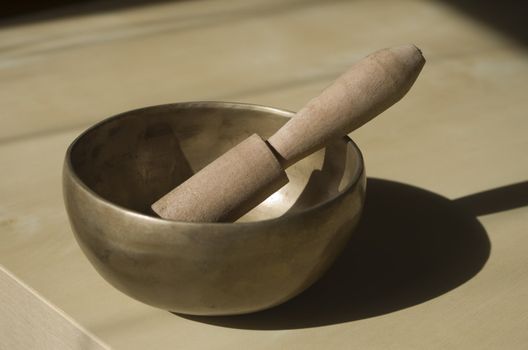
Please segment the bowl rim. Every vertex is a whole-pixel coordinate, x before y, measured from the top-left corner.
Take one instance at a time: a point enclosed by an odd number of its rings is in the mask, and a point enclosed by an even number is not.
[[[172,220],[166,219],[145,214],[125,207],[112,202],[93,191],[77,174],[72,164],[72,156],[73,148],[90,132],[100,127],[105,124],[118,119],[125,118],[130,114],[147,110],[164,109],[182,109],[192,107],[206,107],[240,109],[246,109],[266,112],[270,112],[275,115],[287,118],[291,118],[295,112],[280,108],[249,103],[216,101],[187,101],[154,105],[129,110],[106,118],[94,124],[83,131],[71,142],[66,151],[64,163],[64,170],[67,170],[67,174],[74,183],[85,191],[97,201],[118,211],[123,211],[128,215],[135,216],[162,224],[199,226],[208,225],[216,227],[231,225],[236,225],[245,226],[258,224],[271,223],[286,218],[293,218],[306,215],[318,209],[329,205],[347,194],[356,187],[364,172],[364,159],[360,149],[354,141],[347,135],[343,136],[346,143],[350,143],[357,156],[357,160],[351,181],[336,195],[313,206],[291,213],[286,213],[276,217],[260,220],[241,222],[192,222]]]

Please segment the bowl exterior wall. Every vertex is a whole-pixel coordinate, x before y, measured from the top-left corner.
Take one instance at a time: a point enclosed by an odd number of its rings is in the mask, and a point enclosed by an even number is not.
[[[311,209],[269,220],[233,224],[219,223],[192,223],[167,221],[134,212],[110,203],[97,196],[81,182],[66,159],[63,174],[63,191],[65,204],[72,228],[80,247],[99,273],[112,285],[129,296],[150,305],[179,313],[199,315],[223,315],[247,313],[268,308],[286,301],[306,289],[323,274],[343,249],[359,220],[365,196],[365,175],[362,167],[360,179],[333,199]]]

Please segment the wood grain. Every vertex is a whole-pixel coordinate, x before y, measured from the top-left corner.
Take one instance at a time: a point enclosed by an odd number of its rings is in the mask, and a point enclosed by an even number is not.
[[[100,350],[109,348],[93,335],[79,325],[61,311],[33,291],[0,266],[0,315],[0,343],[3,349],[57,349]]]

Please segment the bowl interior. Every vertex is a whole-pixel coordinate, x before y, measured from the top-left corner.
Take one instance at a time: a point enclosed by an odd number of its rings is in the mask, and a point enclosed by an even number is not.
[[[285,123],[292,114],[288,112],[260,106],[226,103],[184,103],[151,107],[128,112],[101,122],[81,135],[71,148],[70,159],[73,171],[84,184],[102,198],[127,209],[149,215],[154,215],[149,206],[166,193],[219,156],[252,134],[257,133],[266,139]],[[361,157],[357,148],[347,137],[334,140],[326,147],[290,167],[287,171],[290,182],[238,221],[255,221],[268,219],[288,213],[305,210],[331,199],[359,178]]]

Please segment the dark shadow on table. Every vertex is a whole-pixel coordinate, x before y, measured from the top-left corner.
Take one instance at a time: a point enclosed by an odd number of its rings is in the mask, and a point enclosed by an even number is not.
[[[511,38],[524,45],[528,45],[528,27],[527,22],[528,6],[528,2],[520,0],[504,0],[500,1],[484,0],[440,0],[446,3],[461,13],[470,17]]]
[[[176,0],[78,0],[28,0],[24,1],[8,1],[3,4],[0,13],[0,27],[4,24],[2,21],[6,21],[10,25],[15,23],[20,24],[44,20],[49,20],[80,15],[85,15],[104,12],[109,12],[121,9],[135,7],[146,6],[162,2],[173,2]]]
[[[512,208],[511,202],[518,206],[528,205],[528,182],[508,186],[455,200],[450,200],[437,194],[415,187],[391,181],[369,178],[367,186],[367,198],[361,223],[341,255],[324,277],[303,293],[290,301],[271,309],[248,315],[211,317],[180,315],[186,318],[205,323],[228,327],[248,329],[291,329],[321,326],[368,318],[396,311],[430,300],[456,288],[476,275],[482,268],[489,257],[491,245],[485,230],[475,215]]]
[[[476,216],[485,215],[513,209],[522,207],[528,205],[528,181],[512,184],[489,190],[480,192],[456,199],[456,203],[470,211]]]

